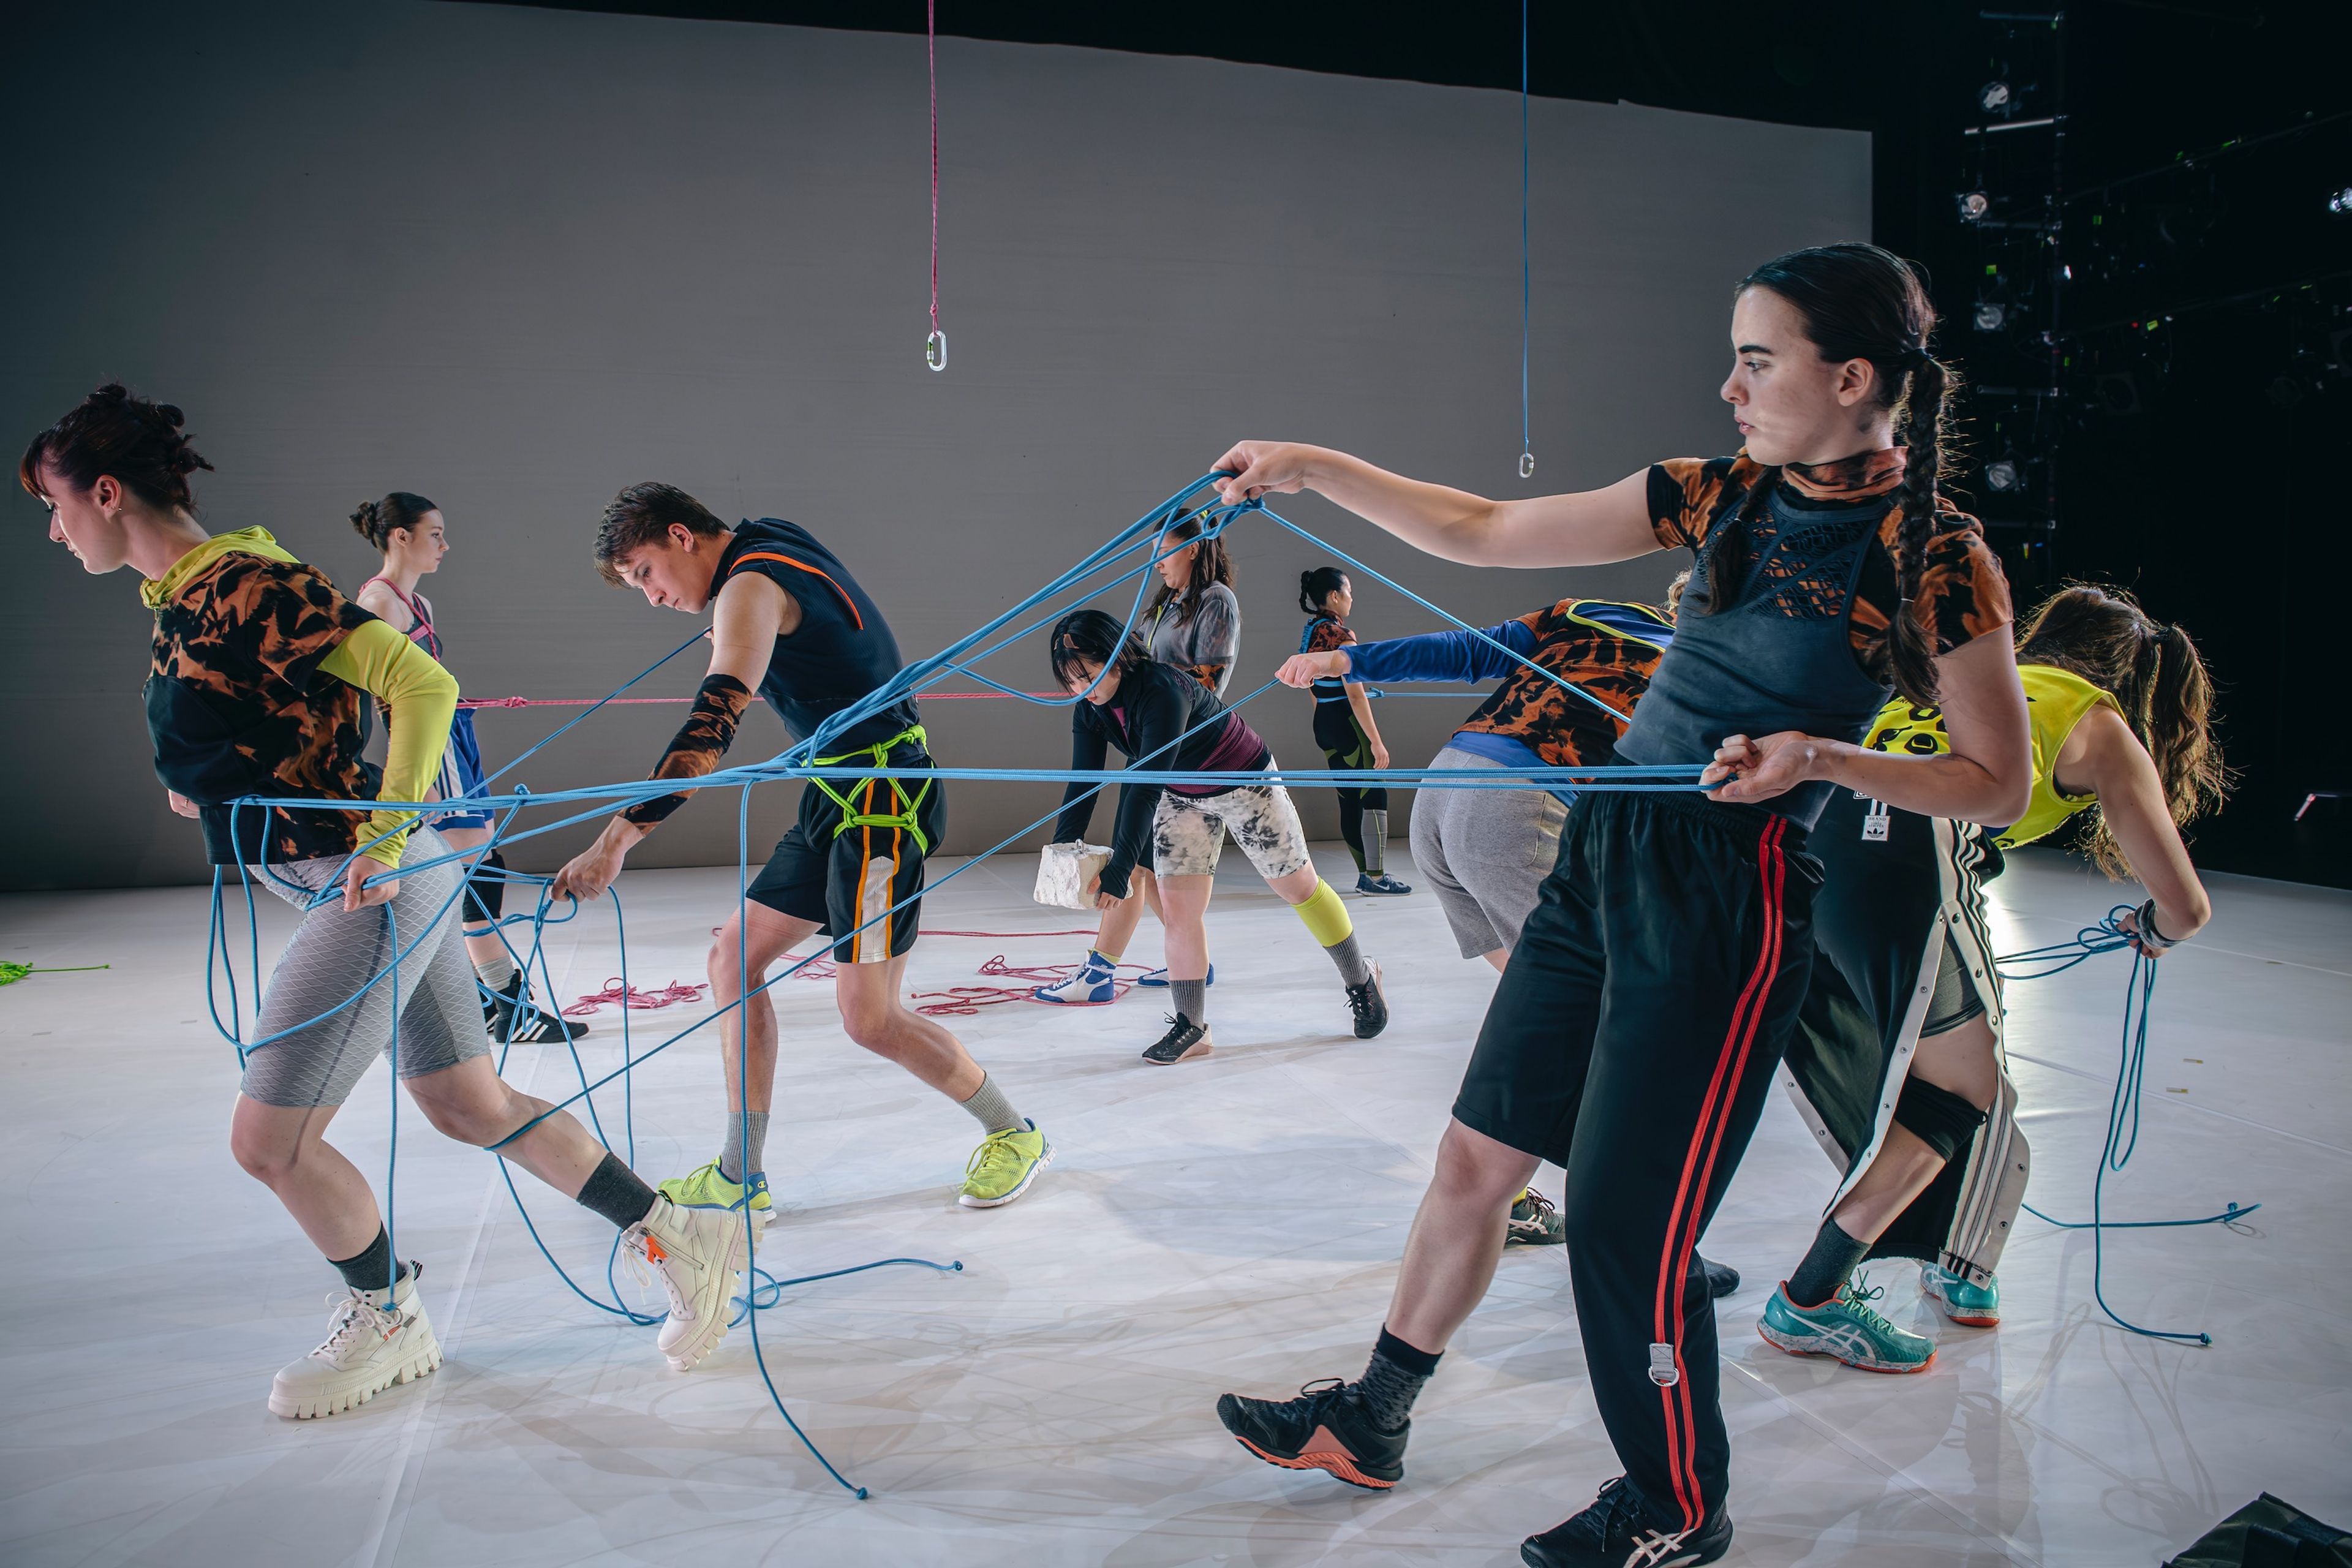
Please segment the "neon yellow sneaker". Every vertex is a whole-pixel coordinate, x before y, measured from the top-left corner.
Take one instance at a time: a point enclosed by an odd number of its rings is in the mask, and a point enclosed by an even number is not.
[[[1031,1120],[1023,1130],[1011,1130],[991,1134],[972,1154],[958,1200],[964,1206],[982,1208],[1008,1205],[1025,1191],[1040,1170],[1054,1158],[1054,1150]]]
[[[683,1176],[667,1179],[658,1184],[658,1191],[682,1209],[740,1210],[747,1202],[747,1186],[730,1180],[721,1173],[716,1160]],[[748,1184],[748,1202],[753,1221],[764,1226],[772,1217],[772,1206],[764,1173],[752,1172]]]

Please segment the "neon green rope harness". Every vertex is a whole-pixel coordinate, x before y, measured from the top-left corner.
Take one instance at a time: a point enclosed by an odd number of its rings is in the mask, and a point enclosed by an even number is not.
[[[13,984],[33,973],[67,973],[110,969],[111,964],[82,966],[47,967],[33,966],[12,961],[0,961],[0,986]]]
[[[926,858],[932,848],[916,818],[934,783],[927,778],[909,797],[897,779],[887,780],[895,810],[887,814],[859,811],[828,779],[814,778],[808,781],[839,806],[844,817],[834,832],[836,838],[856,827],[881,827],[899,830],[910,835]],[[868,759],[877,769],[887,765],[889,752],[903,744],[911,744],[928,753],[928,736],[922,725],[917,724],[882,742],[837,755],[812,759],[813,764],[821,767],[839,766],[855,759]]]

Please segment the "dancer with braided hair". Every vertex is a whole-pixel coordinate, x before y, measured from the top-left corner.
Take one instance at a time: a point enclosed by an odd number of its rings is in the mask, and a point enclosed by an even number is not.
[[[1384,1489],[1401,1478],[1412,1401],[1494,1276],[1511,1205],[1542,1159],[1567,1167],[1568,1250],[1585,1362],[1601,1418],[1626,1471],[1582,1511],[1521,1545],[1534,1568],[1715,1562],[1729,1546],[1728,1467],[1712,1302],[1692,1252],[1740,1160],[1797,1013],[1811,963],[1811,904],[1820,874],[1805,838],[1833,789],[1854,789],[1932,816],[2004,825],[2025,814],[2032,780],[2024,700],[2011,654],[2008,587],[1978,525],[1937,495],[1948,373],[1928,351],[1935,313],[1915,268],[1875,246],[1845,244],[1796,252],[1759,267],[1734,289],[1730,373],[1721,387],[1746,448],[1732,458],[1668,460],[1597,491],[1502,502],[1388,473],[1344,453],[1290,444],[1244,441],[1219,459],[1227,502],[1310,487],[1427,552],[1470,564],[1541,568],[1598,564],[1670,548],[1694,551],[1693,580],[1672,640],[1615,751],[1633,764],[1703,764],[1707,794],[1591,792],[1570,812],[1557,864],[1514,947],[1469,1062],[1369,1366],[1358,1382],[1313,1384],[1287,1402],[1223,1396],[1218,1416],[1246,1447],[1269,1462]],[[1873,752],[1859,743],[1893,692],[1942,708],[1949,749],[1930,756]]]
[[[1919,1258],[1925,1292],[1953,1323],[1988,1329],[2000,1320],[1996,1265],[2023,1197],[2031,1159],[2004,1059],[2000,984],[1990,941],[1983,886],[2001,871],[2004,852],[2043,837],[2080,813],[2096,811],[2084,838],[2087,854],[2110,878],[2137,874],[2151,897],[2124,921],[2150,958],[2202,930],[2212,913],[2179,830],[2221,801],[2228,777],[2210,731],[2211,682],[2187,633],[2158,624],[2122,592],[2079,584],[2058,593],[2031,618],[2017,651],[2032,729],[2032,804],[2014,825],[2000,830],[1889,808],[1858,792],[1842,791],[1827,806],[1811,841],[1827,878],[1813,911],[1819,948],[1798,1029],[1788,1048],[1786,1085],[1808,1124],[1844,1176],[1807,1255],[1766,1304],[1759,1332],[1779,1348],[1885,1373],[1921,1371],[1934,1361],[1937,1342],[1894,1324],[1868,1306],[1881,1288],[1849,1283],[1858,1264],[1876,1257]],[[1865,744],[1875,752],[1936,756],[1949,744],[1940,711],[1897,698],[1876,718]]]
[[[383,554],[381,568],[352,595],[359,605],[405,635],[439,663],[446,657],[431,604],[417,588],[421,576],[438,572],[449,548],[444,514],[429,500],[413,492],[393,491],[376,500],[362,501],[350,518],[355,531]],[[495,847],[470,859],[463,940],[483,991],[485,1016],[494,1042],[533,1044],[574,1040],[589,1029],[530,1001],[528,980],[495,926],[503,912],[505,859]],[[455,710],[441,769],[425,799],[449,801],[487,794],[472,710],[461,707]],[[434,825],[452,848],[478,852],[491,840],[494,814],[483,808],[437,815]]]

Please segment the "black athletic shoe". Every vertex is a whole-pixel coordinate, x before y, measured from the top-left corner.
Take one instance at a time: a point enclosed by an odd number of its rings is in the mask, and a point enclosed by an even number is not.
[[[1530,1187],[1514,1203],[1508,1220],[1506,1245],[1542,1246],[1563,1245],[1566,1239],[1564,1218],[1549,1200]]]
[[[529,1002],[526,979],[519,971],[505,988],[495,994],[487,1023],[491,1042],[529,1044],[568,1043],[588,1033],[589,1026],[564,1019],[551,1010]]]
[[[1716,1562],[1727,1552],[1733,1532],[1727,1511],[1719,1510],[1696,1530],[1675,1531],[1657,1529],[1639,1496],[1622,1476],[1604,1485],[1593,1505],[1552,1530],[1524,1541],[1520,1555],[1528,1568],[1676,1568]]]
[[[1381,972],[1377,963],[1370,964],[1370,976],[1363,984],[1346,986],[1346,994],[1353,1017],[1353,1032],[1357,1038],[1368,1039],[1377,1037],[1385,1029],[1389,1021],[1389,1011],[1381,986]]]
[[[1695,1252],[1692,1258],[1705,1274],[1711,1297],[1718,1300],[1735,1293],[1739,1288],[1741,1278],[1738,1270],[1728,1266],[1707,1259]]]
[[[1349,1484],[1374,1490],[1390,1489],[1402,1475],[1402,1457],[1410,1430],[1410,1421],[1391,1434],[1378,1431],[1365,1420],[1339,1378],[1329,1378],[1303,1386],[1298,1398],[1276,1403],[1224,1394],[1216,1404],[1219,1419],[1244,1447],[1270,1464],[1291,1469],[1320,1469]]]
[[[1171,1027],[1163,1037],[1141,1053],[1141,1059],[1153,1065],[1172,1065],[1189,1058],[1210,1054],[1213,1048],[1207,1026],[1180,1014],[1165,1017]]]

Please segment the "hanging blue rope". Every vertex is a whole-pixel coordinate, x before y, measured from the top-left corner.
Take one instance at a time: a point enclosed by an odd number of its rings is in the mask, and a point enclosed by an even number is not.
[[[1535,465],[1531,448],[1531,407],[1529,395],[1529,366],[1531,349],[1531,265],[1529,237],[1529,200],[1530,184],[1528,0],[1522,0],[1522,407],[1523,451],[1518,468],[1521,479],[1531,478]]]

